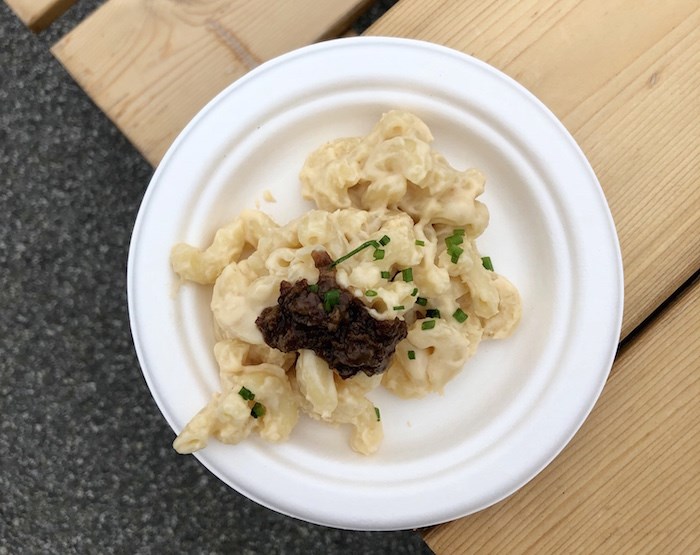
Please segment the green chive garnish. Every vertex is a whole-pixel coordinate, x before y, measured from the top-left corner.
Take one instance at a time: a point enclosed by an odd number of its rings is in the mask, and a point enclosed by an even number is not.
[[[403,310],[405,309],[404,305],[398,305],[393,307],[393,310],[398,311]]]
[[[417,297],[415,303],[422,306],[426,306],[427,304],[427,299],[423,297]]]
[[[326,312],[331,312],[335,306],[339,304],[340,296],[340,291],[337,289],[331,289],[324,294],[324,308]]]
[[[390,241],[390,237],[389,237],[386,235],[384,235],[379,241],[379,242],[382,246],[386,246]]]
[[[461,323],[465,322],[467,320],[468,316],[461,308],[457,308],[455,312],[453,314],[454,319]]]
[[[402,275],[404,282],[409,282],[413,281],[413,275],[412,268],[407,268],[403,270],[402,271]]]
[[[430,318],[440,318],[440,311],[437,309],[428,309],[426,312],[427,317]]]
[[[464,242],[465,229],[454,229],[452,235],[445,238],[445,243],[447,248],[447,252],[451,258],[451,262],[456,264],[458,262],[459,258],[464,251],[464,249],[458,246]]]
[[[425,246],[425,242],[422,240],[415,240],[415,245],[420,246]]]
[[[375,412],[377,421],[381,421],[381,416],[380,411],[378,407],[374,407]]]
[[[374,297],[378,295],[377,291],[373,290],[367,290],[364,294],[368,297]]]
[[[348,259],[366,248],[372,246],[378,249],[380,245],[377,241],[373,240],[369,240],[359,246],[345,255],[332,262],[330,266],[333,267]],[[376,258],[376,250],[375,252],[375,260]]]
[[[385,279],[389,279],[391,276],[390,272],[388,271],[381,271],[381,277]]]
[[[266,411],[265,406],[258,402],[256,402],[252,408],[251,411],[251,416],[256,419],[261,417],[265,415]]]
[[[487,256],[488,257],[482,257],[482,264],[484,268],[490,271],[494,271],[494,270],[491,259]]]
[[[383,249],[375,249],[374,254],[374,259],[377,260],[381,260],[384,258],[385,252]]]
[[[416,356],[415,355],[415,351],[411,350],[410,349],[407,353],[408,359],[413,360],[415,360]]]
[[[414,288],[412,292],[411,291],[411,296],[416,296],[418,292],[418,288]]]
[[[436,321],[434,320],[428,320],[423,322],[421,326],[422,330],[429,330],[434,328],[435,326]]]
[[[255,394],[245,387],[241,387],[241,388],[238,393],[245,400],[252,400],[255,398]]]
[[[448,248],[454,246],[458,245],[463,243],[464,240],[462,236],[453,235],[445,238],[445,242]]]
[[[316,293],[319,291],[319,287],[318,284],[312,284],[308,286],[308,290],[312,292]]]

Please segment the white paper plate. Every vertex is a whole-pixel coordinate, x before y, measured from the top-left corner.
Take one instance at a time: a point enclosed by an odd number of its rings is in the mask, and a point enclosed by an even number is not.
[[[479,167],[487,175],[487,191],[482,198],[492,213],[490,226],[478,242],[482,254],[491,256],[496,269],[517,284],[523,298],[523,320],[511,339],[481,343],[478,352],[442,395],[407,402],[382,391],[370,394],[382,414],[386,438],[378,454],[364,458],[347,447],[348,430],[320,424],[304,417],[286,444],[268,444],[256,437],[234,447],[213,442],[196,456],[215,475],[246,496],[277,511],[312,522],[342,528],[369,530],[407,529],[443,522],[480,510],[509,495],[533,477],[559,453],[587,417],[606,380],[619,341],[623,290],[621,257],[613,223],[603,193],[584,155],[558,120],[523,87],[490,66],[459,52],[424,42],[383,38],[357,38],[332,41],[297,50],[260,66],[222,92],[194,118],[167,153],[148,188],[135,225],[128,263],[128,299],[134,342],[147,384],[170,426],[178,433],[218,388],[217,366],[214,360],[209,288],[187,284],[174,296],[175,277],[168,262],[170,248],[178,240],[206,246],[217,228],[257,202],[281,224],[312,207],[301,199],[297,175],[307,154],[326,141],[342,136],[366,134],[384,111],[395,108],[410,110],[425,120],[436,138],[435,145],[456,168]],[[263,191],[270,190],[278,203],[264,203]]]

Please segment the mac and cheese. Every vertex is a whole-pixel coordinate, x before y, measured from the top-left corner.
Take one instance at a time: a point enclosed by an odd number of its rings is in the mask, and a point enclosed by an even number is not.
[[[181,243],[171,250],[172,269],[183,279],[214,286],[211,303],[217,338],[215,356],[220,369],[221,389],[187,425],[174,442],[175,450],[188,454],[205,446],[210,435],[226,443],[237,443],[254,431],[269,441],[287,440],[302,412],[322,421],[352,425],[351,447],[364,455],[376,452],[383,437],[380,412],[365,396],[380,385],[402,397],[419,397],[440,391],[463,367],[482,339],[507,337],[519,323],[521,307],[518,291],[507,279],[490,269],[490,260],[481,256],[475,242],[489,222],[488,209],[476,199],[484,191],[485,178],[479,170],[456,171],[430,145],[433,135],[417,116],[399,110],[386,113],[367,137],[339,139],[324,145],[308,156],[300,174],[302,196],[315,202],[317,208],[282,226],[258,210],[244,210],[236,220],[217,232],[210,246],[203,250]],[[344,380],[309,348],[286,354],[267,345],[256,322],[263,310],[276,304],[283,281],[316,283],[320,275],[311,253],[324,249],[334,262],[365,243],[372,244],[334,266],[337,283],[365,304],[372,317],[378,320],[400,319],[406,322],[407,336],[399,342],[385,372],[371,376],[361,372]]]

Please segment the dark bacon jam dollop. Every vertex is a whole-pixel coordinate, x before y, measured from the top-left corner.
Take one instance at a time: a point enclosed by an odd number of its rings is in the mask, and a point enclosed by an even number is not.
[[[267,345],[285,352],[309,349],[322,359],[344,379],[354,376],[361,371],[370,376],[383,372],[388,366],[398,343],[407,336],[407,325],[402,319],[378,320],[372,317],[363,303],[336,282],[335,273],[330,256],[324,251],[314,251],[312,255],[319,272],[319,282],[311,285],[304,279],[293,283],[282,281],[277,305],[265,309],[255,321]]]

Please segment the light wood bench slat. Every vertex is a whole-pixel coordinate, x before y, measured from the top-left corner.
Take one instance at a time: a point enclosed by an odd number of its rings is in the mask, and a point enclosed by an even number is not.
[[[11,8],[24,24],[32,30],[36,32],[43,30],[75,3],[75,0],[5,0],[5,3]]]
[[[368,33],[418,38],[445,44],[485,60],[521,82],[553,109],[579,142],[598,175],[616,221],[625,263],[626,302],[623,337],[636,328],[700,268],[700,95],[700,8],[695,1],[650,2],[646,1],[526,0],[516,3],[468,0],[403,0],[370,29]],[[474,515],[424,531],[426,541],[438,555],[480,553],[692,553],[700,544],[700,378],[700,283],[693,286],[631,339],[618,357],[605,390],[594,411],[564,452],[530,483],[503,502]]]
[[[335,0],[331,2],[304,0],[281,2],[274,0],[212,0],[205,2],[174,2],[167,0],[110,0],[53,47],[53,53],[94,101],[113,121],[151,163],[156,164],[179,132],[201,107],[228,85],[261,62],[293,49],[340,33],[369,4],[368,0]]]
[[[618,229],[625,268],[625,310],[623,337],[633,330],[700,267],[700,94],[700,4],[693,0],[659,2],[632,0],[605,2],[593,0],[525,0],[518,2],[467,0],[403,0],[369,29],[369,34],[406,36],[440,43],[476,56],[509,74],[543,100],[568,127],[591,162],[605,192]]]
[[[700,546],[700,363],[700,280],[621,352],[600,400],[587,421],[566,449],[537,477],[509,498],[481,512],[428,530],[423,537],[436,555],[498,553],[518,554],[581,553],[694,553]]]

